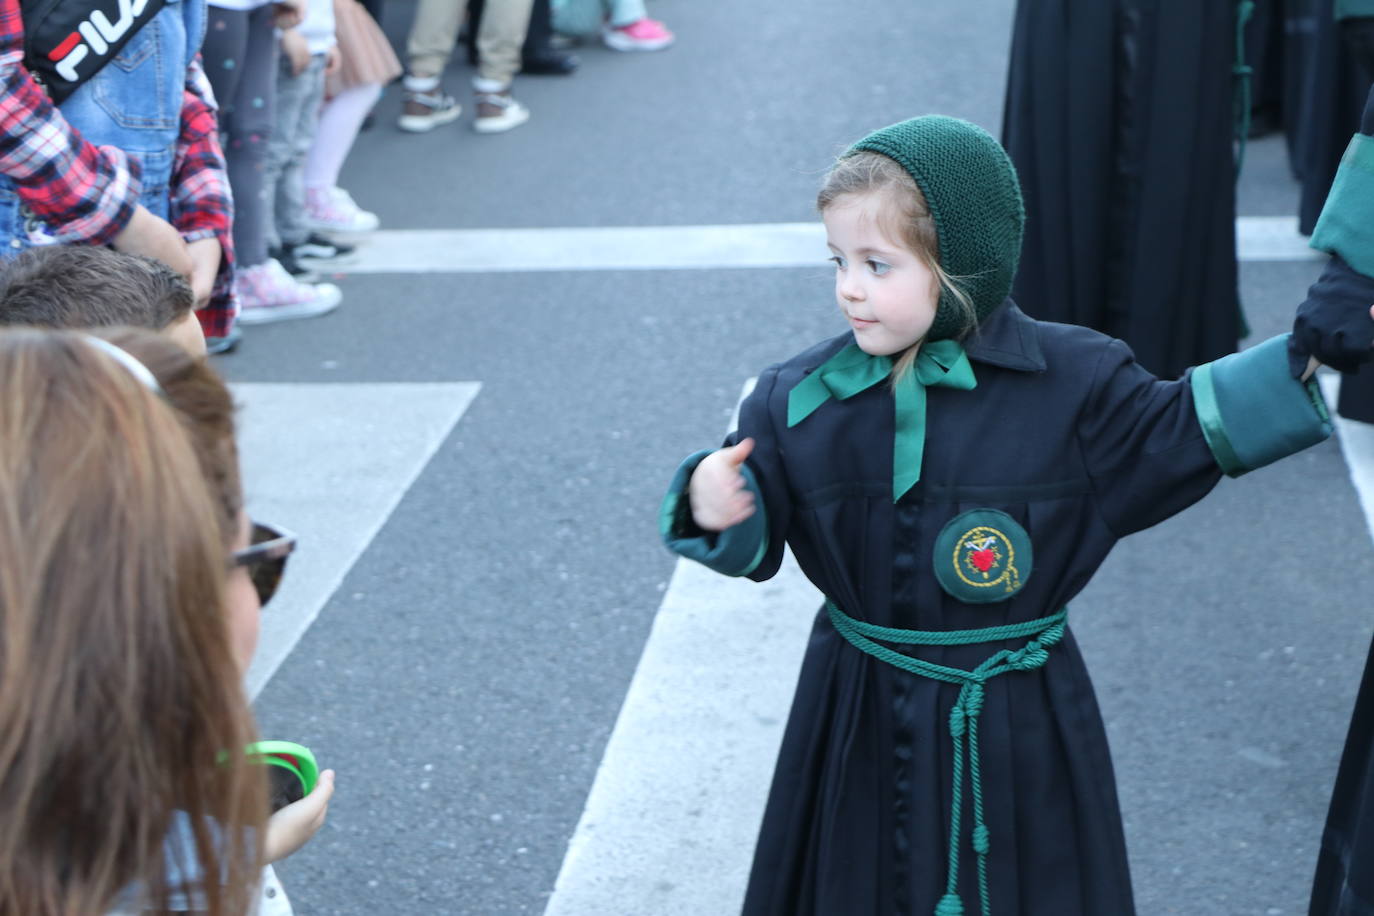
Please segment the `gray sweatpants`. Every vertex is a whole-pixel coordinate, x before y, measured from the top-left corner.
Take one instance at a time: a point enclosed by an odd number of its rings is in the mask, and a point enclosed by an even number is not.
[[[268,222],[267,241],[270,247],[302,243],[310,233],[305,221],[304,163],[315,137],[320,109],[324,95],[326,54],[313,54],[306,68],[298,75],[292,75],[289,57],[280,55],[275,97],[276,123],[269,144],[267,167],[264,179],[264,191],[273,216]]]

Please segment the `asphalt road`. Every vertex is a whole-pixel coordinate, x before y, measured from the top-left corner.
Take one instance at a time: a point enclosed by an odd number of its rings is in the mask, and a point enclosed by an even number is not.
[[[657,543],[654,517],[663,486],[680,456],[719,438],[746,378],[839,329],[822,250],[814,269],[342,275],[345,305],[323,320],[249,329],[242,351],[219,362],[230,378],[300,408],[261,445],[271,453],[248,487],[274,493],[306,478],[335,514],[302,508],[302,552],[355,523],[366,535],[313,582],[322,611],[257,698],[264,734],[305,742],[339,772],[337,800],[321,836],[279,870],[300,914],[542,914],[675,562]],[[1218,488],[1201,506],[1123,544],[1075,606],[1076,624],[1109,723],[1141,914],[1300,914],[1371,623],[1367,601],[1374,551],[1336,442]],[[501,136],[476,136],[467,119],[419,137],[394,130],[399,91],[391,88],[346,167],[343,183],[391,229],[701,225],[808,221],[816,184],[830,157],[868,129],[928,110],[960,115],[998,132],[1013,0],[787,0],[734,4],[653,0],[649,10],[679,35],[671,51],[634,56],[588,47],[573,78],[520,78],[515,92],[534,112],[528,125]],[[1243,294],[1257,338],[1281,331],[1318,266],[1297,262],[1243,265]],[[1255,144],[1242,185],[1241,215],[1290,214],[1296,199],[1278,141]],[[481,389],[450,416],[425,391],[467,392]],[[400,40],[412,4],[390,0],[385,25]],[[448,87],[465,98],[469,68],[457,60]],[[606,916],[650,916],[607,903]],[[375,489],[377,507],[349,515]],[[292,399],[294,390],[340,396]]]

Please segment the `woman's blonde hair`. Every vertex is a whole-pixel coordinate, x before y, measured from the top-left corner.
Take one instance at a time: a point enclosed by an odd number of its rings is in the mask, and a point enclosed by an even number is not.
[[[890,206],[883,208],[880,218],[886,222],[881,228],[886,235],[918,256],[934,276],[938,289],[940,305],[955,309],[963,338],[977,327],[977,314],[973,301],[940,264],[937,228],[924,195],[909,172],[889,157],[870,151],[861,151],[838,160],[827,175],[817,196],[817,209],[822,213],[844,196],[879,193]],[[895,361],[892,373],[894,382],[909,371],[918,353],[919,343],[905,350]]]
[[[6,409],[0,412],[0,914],[7,916],[99,916],[135,893],[139,907],[163,911],[182,893],[213,916],[242,916],[256,888],[267,807],[261,771],[245,763],[241,751],[255,733],[227,630],[225,592],[227,557],[221,514],[180,414],[131,372],[79,333],[16,330],[0,334],[0,390],[6,391]],[[195,887],[173,887],[169,868],[200,879]],[[181,829],[190,835],[183,844],[166,842]]]

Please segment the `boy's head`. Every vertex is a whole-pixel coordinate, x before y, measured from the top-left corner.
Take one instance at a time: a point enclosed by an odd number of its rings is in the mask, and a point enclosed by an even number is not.
[[[158,260],[99,247],[74,245],[32,247],[0,265],[0,325],[26,325],[62,329],[78,329],[107,326],[129,326],[164,332],[193,352],[204,353],[204,342],[193,309],[193,292],[184,277]]]
[[[875,131],[852,146],[828,174],[818,197],[818,208],[823,212],[848,195],[882,194],[889,205],[884,211],[891,219],[890,235],[925,260],[940,285],[937,313],[926,339],[959,338],[1006,299],[1018,264],[1025,216],[1016,171],[1002,147],[983,129],[960,119],[933,115],[912,119]]]

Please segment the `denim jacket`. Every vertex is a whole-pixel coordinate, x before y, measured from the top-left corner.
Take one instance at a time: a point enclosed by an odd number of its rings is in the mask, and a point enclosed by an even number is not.
[[[139,164],[141,175],[140,203],[157,216],[169,218],[169,189],[179,132],[187,69],[199,51],[205,28],[205,6],[202,0],[167,0],[165,7],[127,43],[118,55],[59,106],[63,117],[93,145],[118,147]],[[53,230],[22,205],[8,176],[0,175],[0,252],[10,252],[55,241]]]

